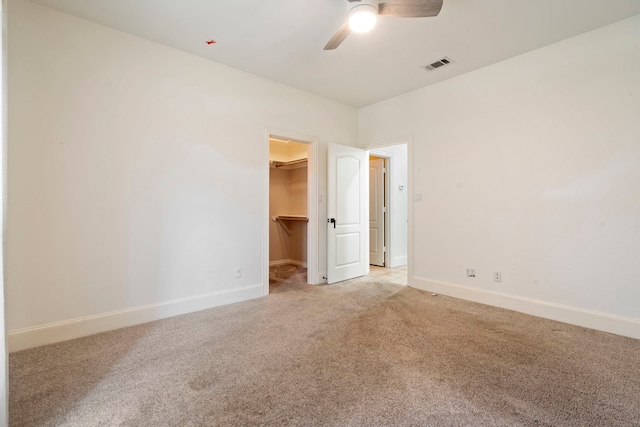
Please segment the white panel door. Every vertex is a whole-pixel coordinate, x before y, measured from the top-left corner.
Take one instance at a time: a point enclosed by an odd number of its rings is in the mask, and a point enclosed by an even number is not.
[[[366,259],[366,240],[367,222],[366,201],[368,160],[365,151],[357,148],[333,144],[329,144],[328,151],[328,193],[327,197],[328,211],[328,263],[327,280],[329,284],[364,275]]]
[[[384,159],[369,159],[369,240],[370,264],[380,266],[384,266],[384,259],[385,243],[384,239],[385,233],[385,218],[384,175],[385,171],[384,164]]]

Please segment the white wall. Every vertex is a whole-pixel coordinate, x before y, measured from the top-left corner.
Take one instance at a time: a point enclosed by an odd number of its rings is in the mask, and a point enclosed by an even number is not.
[[[11,350],[19,349],[174,314],[262,295],[262,263],[263,185],[265,129],[279,129],[319,138],[320,172],[326,171],[325,143],[357,144],[357,114],[354,109],[22,0],[9,1],[9,178],[7,265],[8,326]],[[326,206],[320,205],[319,221],[326,219]],[[326,247],[326,236],[320,232],[320,245]],[[242,268],[242,278],[236,278],[236,268]],[[326,186],[319,185],[320,195],[326,194]]]
[[[409,134],[413,137],[412,170],[413,194],[422,194],[422,203],[412,202],[413,216],[413,276],[409,281],[415,286],[640,338],[640,126],[640,16],[621,22],[485,68],[359,110],[360,143],[398,139]],[[503,283],[492,282],[493,271],[503,272]],[[476,268],[477,278],[465,278],[465,268]]]

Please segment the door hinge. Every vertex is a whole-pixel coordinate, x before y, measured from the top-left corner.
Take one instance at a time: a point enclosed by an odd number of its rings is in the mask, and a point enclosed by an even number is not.
[[[383,207],[383,213],[386,213],[387,212],[387,208],[385,207]]]
[[[383,252],[386,252],[386,247],[383,247]]]

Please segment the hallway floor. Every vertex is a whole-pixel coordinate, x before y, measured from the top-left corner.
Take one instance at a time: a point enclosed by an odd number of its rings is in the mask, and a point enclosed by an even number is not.
[[[370,273],[366,277],[370,278],[374,278],[379,281],[396,284],[407,285],[407,267],[406,265],[394,268],[389,268],[370,265]]]
[[[269,293],[278,293],[301,289],[311,285],[307,285],[307,268],[291,264],[283,264],[285,265],[271,266],[269,270]],[[388,268],[371,265],[369,274],[353,280],[365,280],[374,279],[380,282],[390,283],[402,285],[407,285],[407,265],[394,268]]]

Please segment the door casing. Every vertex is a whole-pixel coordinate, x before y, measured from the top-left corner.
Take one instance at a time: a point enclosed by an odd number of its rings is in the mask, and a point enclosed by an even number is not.
[[[394,236],[391,225],[395,214],[393,209],[396,204],[396,201],[393,189],[398,185],[394,178],[394,171],[397,166],[397,160],[394,152],[385,148],[406,144],[407,146],[407,178],[405,191],[407,192],[407,280],[409,285],[412,275],[412,256],[413,252],[412,233],[413,200],[412,191],[412,175],[413,171],[412,152],[412,137],[408,136],[397,140],[378,145],[370,145],[366,147],[369,155],[386,158],[386,166],[387,170],[386,189],[388,195],[387,206],[387,211],[385,229],[386,236],[385,238],[387,251],[385,253],[385,266],[392,268],[398,266],[393,263],[396,258],[396,254],[394,250],[395,244]],[[369,260],[366,261],[368,266]],[[369,243],[367,240],[367,248]]]
[[[387,251],[384,248],[388,245],[389,227],[389,218],[386,199],[389,193],[387,169],[388,158],[377,156],[373,159],[369,159],[369,240],[369,264],[388,267]],[[372,234],[375,234],[374,252],[372,250]],[[372,220],[375,220],[375,227],[372,227]],[[372,173],[375,169],[376,174],[372,177]],[[372,178],[377,182],[372,182]],[[375,233],[371,232],[375,229]]]

